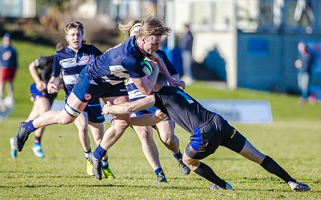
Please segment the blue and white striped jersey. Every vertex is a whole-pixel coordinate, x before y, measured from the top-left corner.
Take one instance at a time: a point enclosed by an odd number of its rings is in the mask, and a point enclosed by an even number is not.
[[[145,97],[147,95],[142,94],[137,87],[136,87],[131,78],[130,78],[126,80],[126,86],[128,93],[128,94],[130,101],[134,101],[141,98]],[[168,70],[171,75],[174,75],[178,73],[172,64],[169,60],[164,51],[158,50],[156,52],[163,61],[166,66]]]
[[[85,74],[88,79],[90,83],[95,85],[108,83],[112,85],[118,84],[122,82],[130,77],[135,78],[140,78],[145,76],[145,73],[143,71],[143,64],[142,62],[145,58],[146,54],[142,52],[139,48],[135,37],[130,37],[125,40],[120,44],[108,50],[99,57],[95,59],[95,61],[87,66],[84,70],[85,70]]]
[[[96,57],[103,53],[93,45],[89,45],[83,44],[80,49],[76,52],[67,46],[63,49],[56,52],[54,56],[52,75],[54,77],[58,77],[62,73],[64,88],[67,96],[71,92],[74,85],[76,84],[79,74],[85,66],[94,61]]]

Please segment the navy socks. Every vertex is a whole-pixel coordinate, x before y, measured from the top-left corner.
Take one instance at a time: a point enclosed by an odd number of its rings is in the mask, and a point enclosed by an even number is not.
[[[100,159],[101,161],[102,157],[104,157],[106,154],[108,152],[99,145],[95,150],[94,153],[95,158]]]
[[[36,130],[36,129],[33,124],[32,125],[33,120],[30,120],[30,121],[24,124],[24,126],[23,126],[26,131],[30,133]]]

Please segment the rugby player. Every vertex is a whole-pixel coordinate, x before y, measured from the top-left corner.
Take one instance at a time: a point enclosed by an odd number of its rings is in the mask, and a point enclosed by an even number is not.
[[[147,160],[153,169],[156,175],[156,182],[167,182],[167,180],[160,163],[158,150],[153,137],[153,131],[151,126],[132,126],[132,127],[138,135],[142,145],[142,149],[145,156]],[[179,142],[178,138],[174,134],[174,122],[167,118],[153,126],[158,132],[160,139],[165,146],[171,151],[174,157],[178,163],[181,170],[183,174],[187,175],[190,173],[190,169],[182,162],[182,155],[179,148]],[[139,31],[141,24],[141,20],[133,20],[126,24],[120,24],[119,28],[122,32],[126,34],[126,37],[131,37],[137,35]],[[126,86],[128,93],[129,101],[134,101],[141,98],[146,97],[138,89],[133,82],[130,77],[126,82]],[[172,64],[168,59],[164,51],[159,50],[155,52],[163,61],[172,77],[177,80],[179,79],[179,75],[176,70]],[[132,113],[137,116],[144,114],[154,113],[157,108],[153,107],[144,110]]]
[[[102,98],[105,103],[110,102],[113,104],[128,102],[128,94],[123,81],[131,77],[135,85],[142,93],[146,95],[150,93],[155,85],[160,66],[161,70],[165,75],[170,85],[185,87],[185,82],[173,80],[162,61],[154,52],[158,50],[162,35],[167,35],[171,29],[165,27],[158,19],[152,18],[143,21],[138,35],[127,39],[120,44],[108,50],[103,54],[95,59],[92,63],[87,65],[80,73],[76,84],[70,94],[62,111],[49,111],[32,121],[20,123],[14,142],[15,148],[19,151],[21,151],[30,133],[34,131],[38,128],[54,124],[68,124],[74,121],[84,109],[89,101],[95,101]],[[101,142],[94,152],[89,155],[89,159],[95,166],[93,171],[97,179],[101,180],[102,176],[101,171],[101,159],[105,156],[107,151],[122,135],[125,130],[129,125],[129,114],[115,115],[114,125],[107,129]],[[153,70],[153,74],[149,76],[144,73],[143,69],[147,63],[143,62],[147,54],[153,60],[158,64]]]
[[[102,114],[122,114],[139,111],[154,106],[158,108],[155,114],[149,114],[131,118],[131,125],[146,126],[154,125],[168,117],[184,129],[191,134],[190,141],[184,152],[183,161],[187,166],[197,174],[211,182],[210,189],[215,190],[219,189],[232,190],[233,188],[230,184],[218,177],[210,167],[199,161],[214,153],[220,145],[238,153],[248,159],[261,165],[266,170],[271,173],[276,175],[287,183],[293,191],[309,191],[310,189],[308,185],[299,182],[294,179],[270,157],[263,154],[258,150],[242,135],[223,118],[218,114],[210,111],[206,109],[198,102],[184,91],[176,87],[167,86],[166,79],[160,74],[154,89],[155,93],[136,101],[113,105],[109,103],[104,106]]]
[[[34,81],[30,86],[30,99],[33,103],[32,109],[26,121],[29,121],[38,117],[44,113],[50,110],[51,106],[52,106],[53,102],[57,95],[57,93],[52,94],[48,94],[47,89],[47,83],[51,77],[53,62],[54,55],[50,56],[43,56],[37,59],[29,64],[29,70],[30,74]],[[36,157],[43,157],[45,156],[42,149],[41,142],[41,138],[44,132],[44,128],[40,128],[35,131],[35,136],[34,145],[32,149]],[[11,148],[11,154],[12,158],[17,158],[17,149]],[[56,46],[56,50],[59,51],[65,47],[64,43],[58,43]],[[10,143],[12,147],[14,138],[10,138]],[[39,74],[38,69],[40,69]]]

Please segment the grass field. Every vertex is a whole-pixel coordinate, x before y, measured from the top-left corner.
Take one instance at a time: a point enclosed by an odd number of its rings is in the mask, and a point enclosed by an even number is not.
[[[321,165],[320,154],[321,150],[320,117],[321,104],[297,106],[297,96],[258,92],[239,89],[235,91],[230,91],[216,88],[214,83],[197,82],[185,90],[198,99],[265,99],[270,101],[272,107],[273,119],[272,124],[232,124],[256,146],[259,150],[273,158],[282,166],[296,179],[307,184],[311,187],[311,192],[297,193],[291,191],[287,184],[277,177],[268,173],[261,167],[224,148],[219,148],[215,154],[205,159],[204,162],[213,168],[217,174],[228,182],[234,187],[235,191],[218,191],[214,192],[209,189],[210,183],[193,173],[187,176],[182,175],[176,162],[172,155],[160,142],[156,134],[153,135],[159,150],[161,163],[169,183],[155,183],[155,174],[143,155],[138,137],[131,129],[127,129],[118,142],[108,151],[110,166],[116,177],[114,180],[97,180],[85,174],[85,158],[78,137],[76,128],[73,124],[64,126],[56,125],[47,128],[42,141],[45,158],[36,158],[31,150],[34,137],[32,133],[22,152],[18,154],[18,159],[13,160],[10,155],[9,138],[16,134],[18,124],[25,119],[31,108],[31,104],[28,99],[28,87],[31,82],[26,66],[33,60],[45,52],[50,55],[54,48],[41,46],[35,51],[29,51],[31,55],[19,57],[20,69],[15,85],[16,109],[7,121],[0,123],[0,132],[1,136],[0,145],[0,199],[286,199],[321,199],[321,188],[320,183]],[[177,126],[174,131],[180,140],[180,147],[182,152],[189,141],[189,134]],[[30,43],[16,43],[18,51],[23,52],[23,48],[27,49],[35,49]],[[106,122],[105,129],[110,125]]]

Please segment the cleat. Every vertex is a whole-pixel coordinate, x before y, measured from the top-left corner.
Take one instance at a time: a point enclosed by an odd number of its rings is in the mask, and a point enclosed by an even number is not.
[[[10,138],[10,140],[11,152],[10,152],[13,159],[16,159],[17,157],[17,151],[14,147],[14,138]]]
[[[22,151],[23,148],[25,143],[27,140],[30,133],[25,130],[23,126],[25,126],[23,125],[27,123],[25,122],[21,122],[18,127],[18,131],[15,137],[14,138],[14,149],[20,151],[18,152]]]
[[[46,156],[44,154],[40,143],[35,143],[33,147],[32,146],[33,153],[34,151],[35,156],[41,158]]]
[[[300,192],[309,191],[310,189],[310,187],[308,185],[298,182],[299,181],[295,182],[289,181],[288,184],[290,187],[292,191],[296,192]]]
[[[181,172],[185,175],[189,175],[190,171],[189,167],[185,165],[182,161],[182,159],[176,159],[179,165]]]
[[[163,172],[164,171],[159,172],[157,175],[156,182],[167,182],[167,180]]]
[[[93,166],[89,160],[86,160],[86,170],[88,175],[93,176],[94,176],[93,170]]]
[[[99,159],[95,158],[93,153],[90,153],[88,159],[91,163],[93,166],[93,172],[95,176],[98,180],[101,180],[102,178],[102,172],[101,170],[102,166],[101,159]]]
[[[226,182],[226,189],[219,186],[214,183],[213,182],[210,186],[210,189],[214,191],[217,190],[233,190],[233,188],[230,184]]]
[[[106,167],[102,166],[102,173],[104,174],[105,178],[110,179],[115,179],[115,177],[109,167],[109,165],[105,170],[104,168]]]

